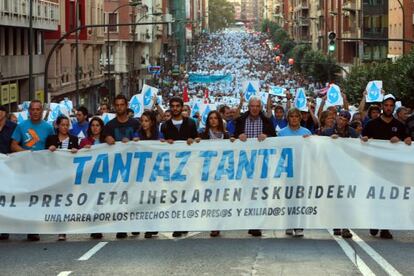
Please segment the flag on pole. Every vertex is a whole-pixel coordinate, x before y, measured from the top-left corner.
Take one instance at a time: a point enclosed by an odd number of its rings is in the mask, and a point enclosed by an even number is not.
[[[186,102],[184,103],[189,102],[188,90],[187,86],[185,86],[183,92],[183,101]]]
[[[208,88],[205,88],[204,93],[204,103],[207,104],[209,103],[209,92]]]

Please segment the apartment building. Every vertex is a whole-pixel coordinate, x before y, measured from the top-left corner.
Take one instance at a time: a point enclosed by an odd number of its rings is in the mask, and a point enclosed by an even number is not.
[[[101,88],[105,81],[102,68],[99,62],[100,57],[104,44],[104,32],[103,28],[83,28],[77,34],[73,31],[76,27],[104,23],[104,7],[103,0],[60,0],[60,20],[58,30],[53,32],[47,32],[45,35],[46,52],[51,55],[51,58],[48,70],[48,97],[53,101],[59,101],[64,98],[68,98],[74,102],[75,106],[82,105],[88,107],[91,111],[95,110],[101,100],[108,96]],[[69,36],[59,44],[55,51],[51,52],[52,48],[58,39],[67,34]],[[78,79],[75,77],[78,70]]]
[[[311,23],[309,10],[311,9],[309,4],[310,0],[293,0],[289,2],[291,3],[290,12],[290,18],[291,34],[293,38],[297,43],[302,44],[311,44],[311,40],[310,31]]]
[[[388,0],[363,0],[362,9],[363,18],[362,31],[362,35],[364,38],[383,39],[383,41],[364,41],[363,48],[363,55],[362,57],[363,61],[368,62],[374,61],[383,60],[387,59],[388,51],[388,42],[386,41],[388,38]]]
[[[414,40],[413,28],[414,28],[414,0],[401,0],[402,8],[398,0],[389,0],[388,15],[388,32],[389,38],[398,39],[404,38],[410,40]],[[408,53],[412,48],[413,44],[400,42],[395,41],[395,42],[390,41],[388,44],[388,58],[394,59],[399,57],[405,53]],[[404,35],[402,34],[404,29]],[[403,24],[405,25],[403,28]]]
[[[245,23],[247,28],[252,29],[259,29],[261,25],[263,19],[264,11],[264,4],[265,4],[264,0],[241,0],[241,20]]]
[[[9,105],[11,110],[16,110],[18,103],[29,99],[29,27],[30,23],[29,10],[29,2],[25,0],[2,0],[0,3],[0,74],[1,96],[1,104],[5,105]],[[35,95],[38,98],[43,100],[44,96],[43,85],[45,57],[46,52],[44,39],[46,31],[57,30],[60,18],[59,7],[59,1],[33,0],[33,15],[32,19],[33,29],[33,76]]]

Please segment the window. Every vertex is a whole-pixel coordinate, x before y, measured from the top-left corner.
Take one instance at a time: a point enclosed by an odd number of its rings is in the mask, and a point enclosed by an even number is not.
[[[10,29],[6,28],[4,30],[4,52],[5,56],[9,55],[9,30]]]
[[[75,2],[71,1],[69,4],[69,30],[71,30],[75,29],[75,12],[76,14],[75,7]]]
[[[25,15],[26,13],[26,0],[22,0],[21,4],[22,8],[22,14]]]
[[[131,23],[135,23],[136,21],[136,17],[138,17],[134,14],[130,14],[130,21]],[[132,26],[131,24],[130,29],[130,33],[134,33],[135,26]]]
[[[115,14],[113,13],[108,14],[109,18],[108,22],[110,25],[113,24],[117,24],[117,16],[116,12]],[[116,26],[111,26],[109,27],[108,28],[109,32],[116,32],[118,31],[118,27]]]
[[[17,50],[18,45],[17,40],[17,36],[18,32],[17,31],[13,31],[15,32],[12,32],[12,43],[13,53],[11,54],[16,55],[17,55],[18,49]]]
[[[21,45],[21,49],[20,47],[21,52],[20,53],[21,55],[25,55],[25,45],[26,47],[25,43],[26,39],[25,33],[26,35],[26,31],[25,29],[21,29],[21,34],[20,32],[21,37],[21,41],[20,39]]]

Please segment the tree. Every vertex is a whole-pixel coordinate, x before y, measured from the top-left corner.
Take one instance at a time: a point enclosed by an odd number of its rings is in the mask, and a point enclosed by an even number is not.
[[[225,0],[210,0],[209,3],[209,26],[211,31],[214,32],[227,27],[232,23],[234,23],[235,14],[234,7],[233,5]]]
[[[405,105],[410,106],[414,106],[414,50],[411,53],[403,56],[394,63],[390,61],[382,63],[370,63],[352,67],[352,68],[349,74],[342,84],[351,102],[359,102],[368,82],[372,80],[382,80],[385,93],[391,93],[399,99]]]

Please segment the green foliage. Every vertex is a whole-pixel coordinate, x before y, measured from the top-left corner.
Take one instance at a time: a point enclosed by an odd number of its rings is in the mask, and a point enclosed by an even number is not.
[[[325,55],[319,51],[312,51],[310,46],[305,44],[300,44],[298,45],[290,38],[288,33],[281,27],[274,22],[268,20],[264,20],[261,27],[262,32],[268,32],[270,37],[274,43],[280,45],[280,51],[284,56],[284,62],[287,62],[289,58],[293,58],[295,62],[293,68],[307,77],[319,82],[337,81],[339,78],[339,74],[341,70],[334,59]]]
[[[234,23],[235,14],[233,5],[225,0],[210,0],[209,3],[209,26],[211,31],[214,32],[227,27],[232,23]]]
[[[414,106],[414,50],[411,53],[400,58],[394,63],[390,61],[382,63],[370,63],[352,67],[350,73],[343,82],[342,85],[346,92],[351,102],[359,102],[368,82],[372,80],[382,80],[385,92],[394,94],[398,99],[402,101],[404,105]]]

